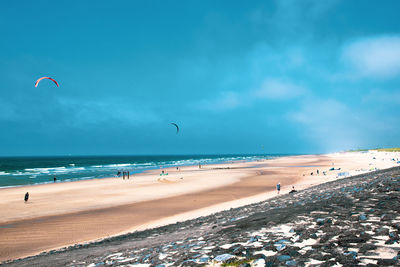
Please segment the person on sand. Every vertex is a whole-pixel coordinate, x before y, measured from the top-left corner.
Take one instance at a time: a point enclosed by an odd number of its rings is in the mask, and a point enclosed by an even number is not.
[[[29,198],[29,192],[26,192],[25,196],[24,197],[25,204],[28,200]]]
[[[281,186],[279,182],[276,187],[277,189],[277,194],[281,193],[280,192],[280,190]]]
[[[55,183],[57,179],[55,175],[53,179],[54,180],[54,184]]]
[[[298,192],[296,191],[294,186],[292,186],[292,190],[288,193],[290,194]]]

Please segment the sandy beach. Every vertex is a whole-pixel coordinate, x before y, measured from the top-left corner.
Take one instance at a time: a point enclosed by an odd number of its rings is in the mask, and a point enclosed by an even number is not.
[[[279,181],[282,185],[281,194],[288,193],[293,185],[298,190],[337,179],[340,172],[344,175],[355,175],[396,166],[399,153],[377,152],[372,151],[367,153],[353,152],[318,155],[291,156],[254,162],[239,162],[204,166],[200,169],[196,166],[181,167],[179,171],[175,169],[163,169],[168,175],[160,176],[161,170],[154,170],[132,176],[127,181],[120,178],[111,178],[0,189],[0,261],[10,260],[37,254],[41,252],[79,243],[87,242],[125,233],[207,215],[215,212],[260,201],[276,196],[275,186]],[[24,203],[23,196],[28,191],[30,195],[29,203]]]

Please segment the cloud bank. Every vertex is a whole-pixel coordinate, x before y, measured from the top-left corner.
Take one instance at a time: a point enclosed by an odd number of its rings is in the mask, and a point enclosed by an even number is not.
[[[349,65],[359,75],[363,77],[390,78],[400,75],[400,36],[381,36],[377,37],[364,38],[350,43],[345,46],[342,53],[342,60]]]

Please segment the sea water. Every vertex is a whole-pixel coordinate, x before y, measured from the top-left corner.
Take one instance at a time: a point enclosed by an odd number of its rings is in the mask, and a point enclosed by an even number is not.
[[[142,172],[147,170],[179,166],[212,164],[236,161],[254,161],[264,159],[270,159],[282,155],[190,155],[172,156],[165,155],[161,156],[68,156],[46,157],[0,157],[0,187],[5,187],[35,184],[52,183],[54,176],[60,182],[99,178],[114,177],[118,171],[128,171],[132,174]]]

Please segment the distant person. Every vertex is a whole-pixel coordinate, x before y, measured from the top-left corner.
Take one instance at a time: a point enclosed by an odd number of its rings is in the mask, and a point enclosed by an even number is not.
[[[277,194],[281,193],[280,192],[281,186],[279,182],[276,187],[277,189]]]
[[[199,169],[201,169],[201,164],[199,164]]]
[[[29,192],[26,192],[25,196],[24,197],[25,204],[28,200],[29,198]]]
[[[288,193],[290,194],[298,192],[296,191],[294,186],[292,186],[292,190]]]
[[[130,171],[128,171],[127,173],[127,177],[129,180],[130,176]]]
[[[117,173],[117,177],[120,177],[121,173],[121,171],[118,171]]]
[[[317,170],[317,175],[319,175],[319,170]]]
[[[123,171],[123,180],[125,180],[125,171]]]
[[[55,175],[53,179],[54,180],[54,184],[55,183],[57,179]]]

